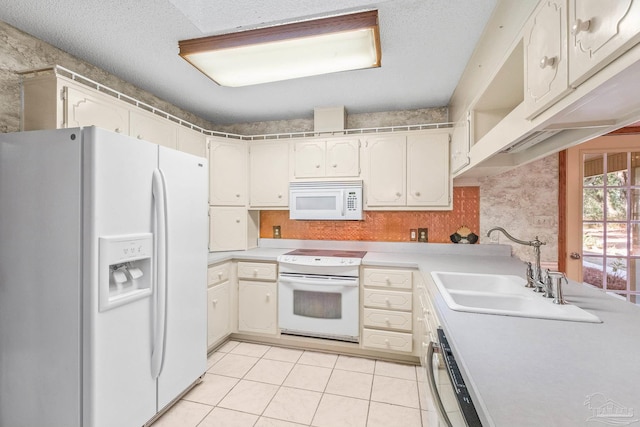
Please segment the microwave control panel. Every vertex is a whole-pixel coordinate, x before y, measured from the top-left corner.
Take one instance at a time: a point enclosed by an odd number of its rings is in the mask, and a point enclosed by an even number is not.
[[[356,192],[357,191],[350,191],[347,193],[346,202],[346,207],[347,211],[356,211],[358,208],[358,196]]]

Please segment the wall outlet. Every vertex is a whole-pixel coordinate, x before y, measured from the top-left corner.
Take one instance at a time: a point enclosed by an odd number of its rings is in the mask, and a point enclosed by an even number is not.
[[[416,241],[417,239],[417,229],[410,229],[410,241]]]
[[[281,227],[278,225],[274,226],[273,227],[273,238],[277,238],[275,239],[281,238]]]
[[[418,241],[421,242],[428,242],[428,228],[418,228]]]

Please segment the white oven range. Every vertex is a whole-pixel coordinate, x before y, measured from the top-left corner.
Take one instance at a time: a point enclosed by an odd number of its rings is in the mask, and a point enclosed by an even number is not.
[[[281,333],[354,342],[359,342],[359,267],[366,252],[358,251],[343,251],[299,249],[287,253],[278,257],[279,266],[278,287],[279,325]]]

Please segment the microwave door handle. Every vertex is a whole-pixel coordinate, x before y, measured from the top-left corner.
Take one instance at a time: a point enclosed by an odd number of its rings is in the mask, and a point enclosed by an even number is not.
[[[442,400],[436,385],[433,362],[433,355],[441,349],[435,347],[438,345],[431,341],[428,346],[427,352],[427,356],[426,360],[428,364],[426,371],[428,379],[429,386],[431,393],[434,398],[436,405],[437,410],[441,419],[447,427],[452,427],[452,425],[444,407]]]
[[[345,218],[345,194],[344,190],[340,190],[340,205],[341,217]]]

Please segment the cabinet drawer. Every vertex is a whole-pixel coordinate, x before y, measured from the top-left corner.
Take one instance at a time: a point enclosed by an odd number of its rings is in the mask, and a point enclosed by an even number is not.
[[[380,328],[393,329],[408,331],[412,331],[412,314],[409,312],[402,312],[396,311],[365,308],[364,311],[364,317],[363,322],[365,326]]]
[[[208,268],[208,286],[212,286],[225,281],[229,280],[229,275],[230,263],[225,263],[218,265],[212,266]]]
[[[274,263],[264,263],[242,262],[238,262],[238,279],[254,279],[275,281],[277,274],[277,265]]]
[[[364,268],[363,274],[364,278],[364,286],[374,286],[392,288],[412,289],[412,272],[403,270],[382,269]]]
[[[394,309],[412,311],[412,294],[409,292],[394,291],[386,290],[368,289],[364,288],[364,307]]]
[[[406,352],[412,352],[413,349],[412,344],[412,334],[408,333],[374,330],[365,328],[363,331],[363,346],[365,347]]]

